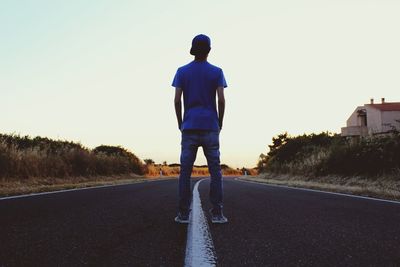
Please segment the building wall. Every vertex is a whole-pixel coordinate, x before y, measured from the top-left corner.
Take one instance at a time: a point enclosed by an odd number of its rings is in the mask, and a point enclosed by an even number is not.
[[[400,120],[400,111],[383,111],[382,114],[382,125],[383,123],[382,129],[384,132],[392,130],[392,128],[388,125],[385,124],[389,124],[393,126],[398,130],[400,130],[400,122],[399,122],[395,120]]]
[[[344,136],[367,136],[368,134],[368,128],[365,126],[349,126],[347,127],[342,127],[341,130],[341,135]]]
[[[366,105],[357,107],[351,115],[346,122],[346,127],[341,128],[342,136],[360,136],[370,135],[388,132],[392,129],[391,125],[400,131],[400,111],[382,111],[376,108]],[[362,125],[360,116],[358,115],[358,111],[363,109],[366,110],[367,125],[366,127]]]
[[[356,126],[360,126],[361,124],[361,123],[358,117],[357,111],[363,109],[365,109],[366,108],[362,106],[358,106],[351,115],[346,122],[347,127]]]
[[[367,113],[367,122],[368,132],[369,134],[373,134],[382,132],[382,118],[381,114],[382,112],[380,110],[370,107],[367,105],[365,105],[365,106]]]

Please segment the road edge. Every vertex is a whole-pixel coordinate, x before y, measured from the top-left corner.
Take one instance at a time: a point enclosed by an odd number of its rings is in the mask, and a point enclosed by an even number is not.
[[[348,197],[363,199],[376,201],[390,203],[396,204],[400,204],[400,201],[387,199],[378,198],[367,196],[353,194],[338,192],[319,190],[321,189],[314,189],[310,188],[300,187],[285,185],[276,184],[265,181],[265,182],[257,180],[252,180],[248,178],[237,177],[239,178],[234,178],[234,180],[242,182],[252,183],[261,185],[266,186],[276,187],[289,189],[305,191],[312,192],[329,194]]]
[[[8,196],[0,196],[0,201],[5,200],[22,198],[53,194],[69,192],[85,190],[112,187],[128,185],[135,184],[160,181],[171,180],[176,179],[176,177],[169,177],[167,178],[143,178],[133,179],[126,182],[126,181],[120,183],[110,182],[103,182],[106,184],[98,185],[91,185],[79,184],[73,185],[77,187],[66,189],[62,189],[58,190],[58,188],[54,190],[47,191],[41,192],[34,192],[25,194],[21,194]]]

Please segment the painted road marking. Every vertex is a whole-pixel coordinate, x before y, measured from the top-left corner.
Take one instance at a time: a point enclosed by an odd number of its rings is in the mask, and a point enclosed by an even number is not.
[[[250,183],[267,186],[284,188],[289,189],[299,190],[313,192],[321,193],[330,194],[348,197],[357,198],[375,201],[390,203],[396,204],[400,204],[400,201],[390,200],[381,199],[377,198],[348,194],[342,193],[325,191],[313,189],[302,188],[298,187],[294,187],[282,185],[278,185],[265,183],[254,181],[243,180],[238,178],[235,178],[236,181],[238,181]]]
[[[85,187],[81,188],[77,188],[61,190],[45,192],[27,194],[4,197],[1,197],[0,200],[5,200],[22,198],[38,196],[45,195],[61,193],[69,192],[73,191],[77,191],[93,189],[103,188],[120,186],[136,184],[139,184],[147,182],[153,182],[173,179],[175,178],[167,178],[163,179],[145,180],[139,182],[135,182],[119,184],[110,185],[94,186]]]
[[[193,197],[191,207],[191,212],[189,220],[185,258],[185,267],[212,266],[216,266],[216,255],[213,243],[206,219],[202,208],[201,201],[198,189],[199,183],[206,179],[202,179],[197,182],[194,187],[193,192]]]

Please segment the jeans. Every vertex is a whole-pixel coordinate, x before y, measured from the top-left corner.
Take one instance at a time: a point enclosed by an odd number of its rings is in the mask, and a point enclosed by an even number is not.
[[[211,177],[209,197],[213,208],[212,213],[217,214],[222,212],[223,189],[220,162],[219,139],[219,131],[187,131],[182,132],[181,152],[180,163],[181,163],[179,181],[179,212],[183,214],[188,214],[189,212],[192,197],[191,184],[191,175],[194,162],[196,158],[198,148],[200,145],[203,149],[204,154],[207,160],[208,167]]]

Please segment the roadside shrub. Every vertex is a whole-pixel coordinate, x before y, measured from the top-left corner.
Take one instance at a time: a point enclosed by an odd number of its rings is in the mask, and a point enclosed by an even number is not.
[[[10,135],[0,134],[0,177],[8,179],[24,179],[32,177],[56,177],[60,178],[69,177],[101,175],[126,174],[131,173],[144,174],[144,167],[141,161],[131,152],[121,147],[105,146],[100,146],[92,150],[86,148],[79,143],[75,143],[67,141],[55,140],[39,137],[32,138],[28,136]]]
[[[112,146],[102,145],[97,147],[92,151],[96,154],[102,154],[110,157],[114,157],[116,159],[121,159],[118,162],[120,171],[123,172],[124,169],[127,169],[134,173],[140,174],[144,174],[145,172],[145,167],[140,159],[135,155],[131,152],[119,146]]]
[[[393,173],[400,168],[400,135],[396,133],[382,136],[376,136],[360,138],[348,138],[335,134],[326,133],[296,136],[292,137],[285,133],[273,138],[267,154],[261,154],[258,163],[258,167],[261,172],[271,171],[270,172],[312,175],[319,175],[336,174],[345,176],[356,175],[362,175],[373,176]]]
[[[271,172],[288,173],[297,173],[308,174],[313,173],[320,162],[327,156],[329,147],[335,142],[338,136],[328,132],[324,132],[319,134],[303,135],[293,137],[288,135],[287,133],[280,134],[272,139],[272,145],[269,145],[269,152],[266,154],[261,154],[257,165],[260,172],[271,171]]]
[[[330,155],[321,163],[320,172],[322,174],[326,174],[330,173],[346,175],[380,175],[386,173],[394,173],[400,166],[400,138],[396,135],[389,135],[387,136],[381,136],[366,138],[362,138],[356,141],[350,142],[345,145],[332,147]]]

